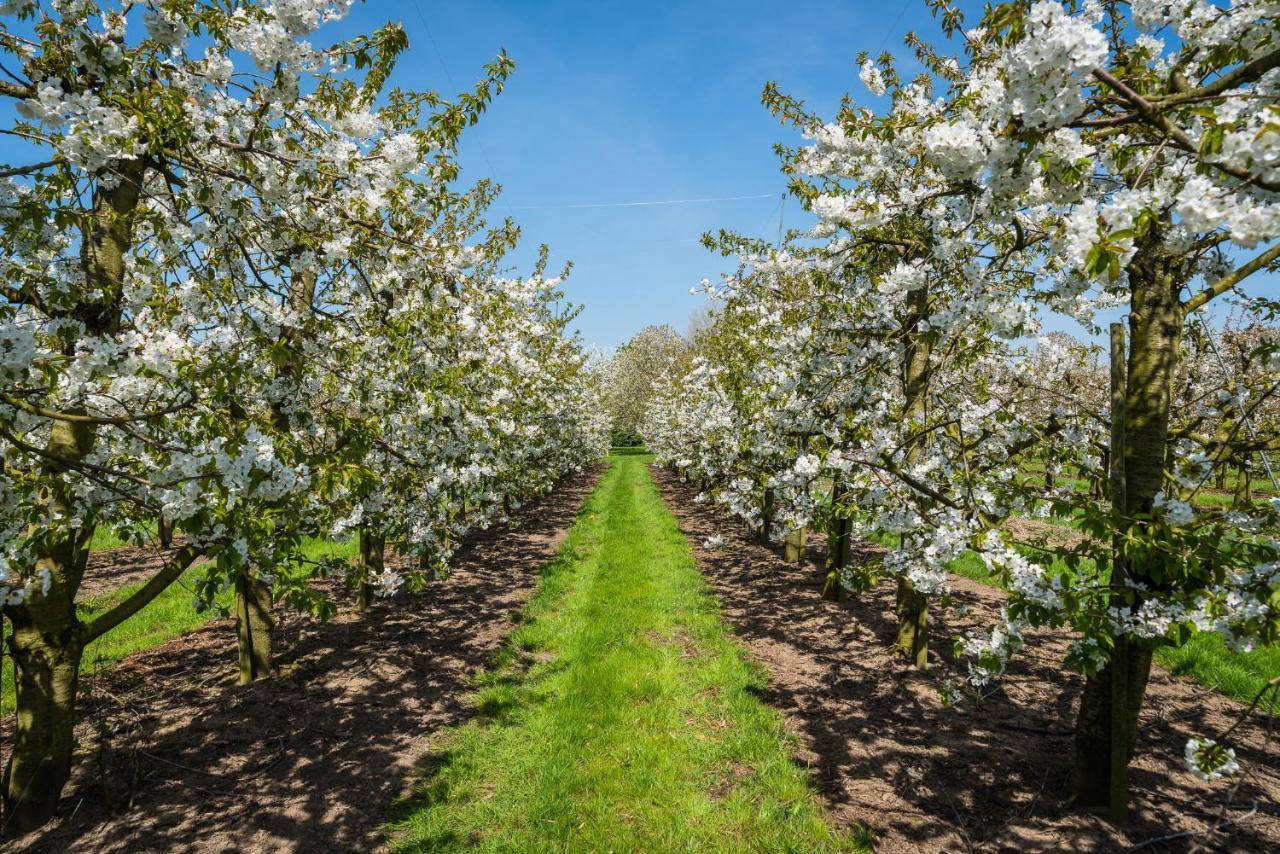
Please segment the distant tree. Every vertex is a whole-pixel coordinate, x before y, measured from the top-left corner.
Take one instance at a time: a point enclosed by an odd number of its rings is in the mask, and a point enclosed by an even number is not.
[[[691,349],[697,351],[700,345],[712,331],[719,316],[719,311],[716,305],[710,302],[703,302],[690,315],[686,328],[685,337]]]
[[[640,428],[654,393],[654,381],[671,367],[673,363],[685,363],[691,358],[691,348],[684,338],[667,325],[646,327],[621,346],[603,369],[604,400],[612,421],[614,444],[635,444],[639,442]]]

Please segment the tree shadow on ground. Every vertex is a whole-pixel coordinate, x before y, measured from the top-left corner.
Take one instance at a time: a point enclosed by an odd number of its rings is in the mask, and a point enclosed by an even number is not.
[[[956,598],[970,607],[964,616],[936,611],[930,633],[931,666],[925,674],[905,666],[893,653],[896,631],[893,584],[885,582],[847,603],[822,600],[824,543],[812,544],[800,566],[785,562],[777,550],[754,543],[741,524],[710,504],[695,502],[697,492],[663,469],[650,467],[662,493],[693,545],[698,562],[740,639],[771,677],[764,699],[780,711],[803,747],[796,760],[808,766],[835,822],[867,824],[880,834],[879,851],[1038,850],[1185,850],[1198,841],[1213,850],[1264,851],[1280,847],[1280,759],[1266,732],[1272,719],[1255,714],[1231,738],[1249,774],[1237,783],[1202,783],[1186,772],[1181,753],[1189,736],[1220,731],[1243,711],[1243,705],[1163,671],[1155,672],[1141,722],[1139,753],[1131,772],[1135,820],[1123,831],[1099,816],[1071,808],[1066,790],[1081,679],[1061,666],[1070,637],[1063,631],[1033,630],[1005,676],[987,695],[944,708],[938,690],[945,680],[962,683],[967,669],[951,655],[955,635],[989,625],[1002,604],[1002,593],[963,578],[951,579]],[[855,550],[855,561],[872,560],[879,548],[865,543]],[[724,538],[724,545],[711,551],[702,545],[711,536]],[[1232,822],[1210,838],[1203,832],[1219,822]]]
[[[522,507],[511,526],[483,531],[464,546],[447,581],[376,605],[364,616],[346,610],[328,624],[283,614],[278,643],[283,672],[273,680],[242,687],[233,685],[236,653],[232,623],[222,619],[150,651],[129,657],[111,670],[88,680],[82,705],[76,768],[56,821],[41,833],[16,841],[16,849],[120,851],[298,851],[368,849],[380,843],[379,831],[434,734],[475,714],[468,702],[473,674],[486,663],[510,631],[544,564],[551,559],[600,473],[598,469],[566,480],[554,492]]]

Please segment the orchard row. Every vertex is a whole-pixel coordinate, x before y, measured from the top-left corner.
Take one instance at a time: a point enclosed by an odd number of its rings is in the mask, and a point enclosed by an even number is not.
[[[765,105],[809,136],[812,144],[782,153],[793,191],[819,219],[816,229],[772,245],[725,233],[706,242],[740,261],[738,273],[706,286],[719,308],[691,363],[667,371],[642,433],[655,454],[771,539],[796,538],[806,528],[828,532],[829,597],[848,596],[883,576],[897,583],[898,646],[910,664],[926,667],[929,610],[950,607],[947,566],[974,553],[1009,593],[1003,617],[986,632],[956,639],[969,664],[969,685],[949,688],[950,701],[984,690],[1022,645],[1028,626],[1065,626],[1075,637],[1066,665],[1086,675],[1077,725],[1074,786],[1078,803],[1108,805],[1120,819],[1127,809],[1126,776],[1154,649],[1213,632],[1238,651],[1276,643],[1280,635],[1280,500],[1250,501],[1247,480],[1234,501],[1210,500],[1213,487],[1261,470],[1262,454],[1280,449],[1280,336],[1272,322],[1280,304],[1255,285],[1280,259],[1280,31],[1273,3],[1188,0],[1042,0],[999,4],[968,26],[950,0],[930,0],[946,38],[937,46],[909,37],[919,74],[905,80],[889,56],[860,58],[869,107],[850,97],[828,122],[770,85]],[[1189,770],[1209,780],[1235,771],[1234,754],[1207,733],[1187,744]],[[888,545],[884,559],[864,568],[848,565],[849,543],[859,537]],[[1067,533],[1027,538],[1016,522],[1030,516]],[[1071,328],[1091,345],[1050,331]]]
[[[441,574],[460,539],[606,453],[608,428],[579,344],[564,331],[572,318],[542,260],[527,277],[512,276],[502,261],[519,237],[514,223],[484,219],[496,189],[484,180],[460,190],[455,144],[502,87],[512,63],[500,55],[474,89],[452,98],[387,85],[408,40],[397,25],[321,48],[308,41],[350,7],[348,0],[193,0],[124,2],[0,2],[0,91],[15,163],[0,163],[0,543],[0,589],[16,673],[16,732],[4,777],[5,831],[24,833],[52,817],[71,766],[78,671],[85,645],[121,624],[199,561],[197,607],[234,588],[243,681],[271,673],[272,608],[286,605],[324,618],[337,608],[320,577],[344,577],[360,603]],[[120,603],[84,623],[75,606],[94,533],[105,529],[140,545],[158,540],[167,548],[164,567]],[[359,536],[359,562],[309,558],[308,541]]]

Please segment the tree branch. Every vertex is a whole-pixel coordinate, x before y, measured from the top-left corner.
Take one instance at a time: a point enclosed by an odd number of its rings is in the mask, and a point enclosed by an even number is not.
[[[1199,149],[1181,128],[1160,111],[1161,105],[1154,105],[1126,84],[1103,69],[1095,68],[1092,75],[1115,92],[1138,112],[1146,123],[1166,134],[1181,149],[1196,156],[1203,163],[1244,182],[1274,191],[1280,191],[1280,182],[1268,181],[1253,173],[1227,163],[1205,161],[1199,157]]]
[[[175,552],[156,575],[135,592],[113,608],[98,616],[84,627],[84,643],[91,642],[111,630],[146,606],[162,592],[200,557],[217,553],[221,546],[208,550],[194,546],[184,546]]]
[[[1189,314],[1197,310],[1214,298],[1234,288],[1247,277],[1280,259],[1280,242],[1239,268],[1188,299],[1183,305],[1184,313]]]
[[[0,169],[0,179],[14,177],[28,174],[62,164],[64,161],[60,158],[55,159],[20,167],[15,167],[7,169]]]
[[[30,97],[33,93],[31,88],[0,80],[0,95],[24,100]]]

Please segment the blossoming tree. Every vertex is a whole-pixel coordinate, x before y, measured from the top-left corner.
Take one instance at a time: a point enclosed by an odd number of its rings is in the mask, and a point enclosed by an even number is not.
[[[18,684],[15,738],[4,774],[5,828],[18,834],[48,821],[70,769],[78,669],[85,646],[136,613],[192,565],[207,558],[195,583],[201,603],[234,585],[241,644],[241,679],[270,673],[271,609],[279,601],[324,616],[334,607],[310,581],[338,567],[306,560],[303,541],[336,530],[359,509],[375,511],[408,552],[425,554],[442,539],[409,523],[434,501],[433,519],[454,519],[499,491],[522,498],[602,453],[608,437],[547,283],[499,280],[492,267],[516,238],[513,224],[483,225],[492,187],[455,191],[454,143],[500,89],[512,63],[501,55],[476,87],[452,100],[386,85],[407,38],[397,25],[320,49],[308,39],[347,11],[349,0],[158,0],[134,3],[11,0],[0,4],[0,94],[17,113],[6,129],[18,162],[0,164],[0,446],[4,504],[0,588]],[[163,567],[117,605],[83,623],[75,607],[94,532],[107,526],[139,544],[158,534],[167,548]],[[501,418],[500,401],[530,388],[518,430]],[[359,579],[390,593],[400,577],[380,566]],[[431,491],[449,480],[468,489]]]
[[[1029,624],[1066,625],[1077,634],[1068,663],[1084,672],[1074,782],[1079,802],[1126,812],[1126,768],[1136,746],[1136,723],[1155,646],[1214,631],[1235,649],[1276,642],[1277,510],[1274,503],[1235,513],[1192,506],[1224,443],[1195,429],[1180,429],[1174,410],[1179,360],[1197,311],[1228,297],[1249,317],[1275,316],[1276,303],[1246,292],[1251,276],[1278,261],[1274,103],[1280,63],[1275,18],[1262,3],[1040,1],[997,5],[972,30],[946,1],[929,3],[960,48],[954,57],[912,38],[924,75],[904,82],[888,59],[863,58],[861,78],[873,96],[890,98],[884,113],[847,102],[834,122],[824,124],[770,86],[765,103],[815,138],[814,144],[785,156],[795,190],[819,217],[818,246],[754,247],[743,256],[747,275],[728,278],[725,314],[750,318],[739,340],[761,356],[742,376],[754,393],[715,388],[729,363],[700,365],[689,377],[691,406],[726,400],[741,448],[749,431],[768,432],[772,483],[793,485],[797,521],[825,507],[891,544],[879,571],[899,579],[900,645],[922,666],[925,596],[946,593],[946,563],[971,549],[1009,591],[1008,606],[988,635],[960,638],[976,686],[998,676]],[[1062,386],[1082,365],[1022,345],[1044,316],[1057,313],[1096,329],[1103,312],[1124,312],[1128,326],[1114,331],[1109,397],[1072,396]],[[687,415],[663,411],[651,419],[661,454],[692,470],[725,444]],[[1075,523],[1087,536],[1065,543],[1020,543],[1007,520],[1038,512]],[[1106,492],[1022,476],[1036,459],[1073,460]],[[1231,764],[1222,748],[1202,739],[1191,750],[1197,772],[1213,777]],[[1275,377],[1275,347],[1262,342],[1247,354],[1259,372]],[[731,478],[714,492],[738,507],[748,480]],[[680,409],[682,394],[668,389],[659,401]],[[806,448],[783,440],[795,432],[810,437]],[[1241,442],[1249,452],[1268,446],[1265,438]]]

